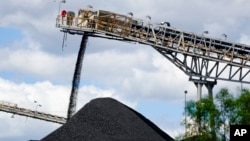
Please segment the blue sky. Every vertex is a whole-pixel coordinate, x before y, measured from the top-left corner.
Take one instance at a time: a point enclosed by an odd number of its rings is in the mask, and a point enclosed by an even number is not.
[[[22,39],[23,36],[21,30],[17,28],[13,27],[8,27],[4,28],[0,28],[0,33],[5,36],[1,36],[0,41],[0,42],[2,45],[7,44],[9,44],[14,41]]]
[[[60,0],[45,0],[11,0],[0,2],[0,11],[3,16],[0,23],[0,100],[11,102],[30,109],[34,109],[36,105],[33,100],[37,101],[43,106],[38,108],[39,111],[46,112],[62,116],[66,116],[71,85],[76,58],[80,43],[80,36],[72,35],[68,35],[66,46],[62,49],[63,34],[59,29],[55,27],[55,19],[58,13]],[[184,127],[180,125],[181,119],[183,118],[184,98],[184,91],[188,89],[187,100],[196,99],[196,88],[194,84],[188,81],[188,77],[165,58],[150,47],[145,45],[133,44],[97,38],[89,38],[85,57],[84,61],[78,100],[78,110],[92,99],[100,97],[112,97],[130,106],[144,115],[173,137],[177,136],[184,132]],[[67,2],[61,5],[61,9],[65,9],[75,11],[79,8],[86,7],[90,4],[96,9],[102,9],[124,14],[132,11],[137,18],[144,19],[146,15],[150,15],[153,22],[169,21],[174,28],[200,34],[207,29],[210,37],[222,38],[221,33],[226,33],[230,41],[250,44],[250,27],[248,22],[250,18],[249,11],[250,1],[244,0],[222,0],[220,1],[208,0],[201,1],[197,0],[191,0],[187,2],[184,0],[128,0],[124,1],[110,0],[106,0],[103,4],[97,0],[66,0]],[[15,115],[15,118],[11,118],[11,114],[0,112],[0,140],[18,140],[40,139],[59,127],[60,125],[39,120],[22,117]],[[230,88],[231,92],[236,92],[240,84],[218,81],[213,93],[217,93],[220,88],[225,87]],[[207,91],[203,86],[203,95],[206,95]],[[250,86],[244,84],[245,88]]]

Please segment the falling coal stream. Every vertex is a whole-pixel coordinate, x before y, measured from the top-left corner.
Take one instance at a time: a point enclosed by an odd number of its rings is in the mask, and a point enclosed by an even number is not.
[[[73,77],[71,93],[70,98],[68,110],[67,120],[68,120],[75,114],[76,110],[76,105],[78,92],[80,81],[82,66],[82,64],[86,48],[86,46],[88,39],[88,35],[84,35],[83,34],[81,43],[80,48],[78,54],[77,61],[75,67],[74,75]]]

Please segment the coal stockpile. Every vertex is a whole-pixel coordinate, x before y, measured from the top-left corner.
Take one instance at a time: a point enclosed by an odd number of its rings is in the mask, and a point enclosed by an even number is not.
[[[47,136],[42,139],[42,141],[174,141],[171,137],[160,129],[154,124],[142,115],[134,110],[112,98],[98,98],[93,100],[88,103],[81,109],[65,124]]]

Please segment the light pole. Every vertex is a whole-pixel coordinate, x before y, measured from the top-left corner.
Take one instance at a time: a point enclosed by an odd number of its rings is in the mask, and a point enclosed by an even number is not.
[[[209,34],[209,31],[203,31],[202,34],[203,37],[204,35],[205,34]]]
[[[147,15],[146,18],[148,18],[151,23],[151,16]]]
[[[36,100],[32,101],[36,104],[35,109],[34,115],[35,114],[37,114],[37,109],[38,107],[42,107],[41,103],[40,105]],[[26,124],[28,117],[27,115],[25,122]]]
[[[133,13],[131,12],[129,12],[128,15],[131,15],[129,16],[133,17]]]
[[[40,105],[35,99],[34,103],[36,104],[35,110],[36,112],[38,107],[42,107],[41,103]]]
[[[222,35],[226,41],[227,38],[227,35],[224,33]]]
[[[243,86],[242,81],[241,84],[241,93],[242,95]]]
[[[186,94],[189,92],[186,90],[184,91],[185,97],[185,136],[186,138],[187,130],[186,125],[187,121],[186,116]]]
[[[61,4],[62,3],[66,3],[66,0],[61,0],[59,3],[59,10],[58,14],[60,14]]]

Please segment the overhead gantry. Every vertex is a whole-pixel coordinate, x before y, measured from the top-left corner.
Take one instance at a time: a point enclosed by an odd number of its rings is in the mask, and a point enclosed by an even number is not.
[[[60,28],[62,32],[72,34],[104,38],[115,40],[138,43],[151,46],[186,74],[190,77],[190,81],[194,82],[197,87],[198,101],[201,97],[201,88],[204,84],[208,89],[209,94],[212,96],[212,89],[217,82],[217,80],[221,80],[246,83],[250,84],[250,46],[243,44],[227,41],[223,39],[214,38],[190,32],[183,31],[172,27],[168,24],[152,23],[151,20],[147,21],[141,20],[128,15],[124,15],[103,10],[97,10],[89,8],[87,9],[80,9],[76,16],[74,12],[68,11],[64,11],[56,18],[56,27]],[[70,98],[75,100],[76,98]]]

